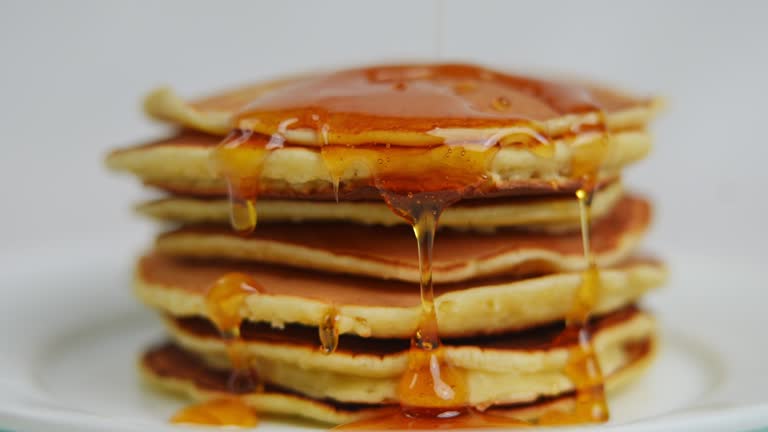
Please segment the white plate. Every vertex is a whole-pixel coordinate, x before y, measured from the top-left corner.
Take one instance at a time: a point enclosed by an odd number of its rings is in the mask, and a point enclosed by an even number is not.
[[[164,431],[193,429],[168,425],[167,419],[183,402],[142,389],[135,372],[135,359],[145,345],[162,337],[160,324],[153,314],[139,307],[130,295],[130,258],[103,248],[80,244],[77,249],[0,256],[0,297],[0,428],[26,432],[42,430],[73,431]],[[646,377],[610,400],[614,419],[602,430],[621,431],[695,431],[714,430],[743,431],[768,426],[768,345],[765,333],[768,323],[763,265],[758,259],[724,260],[680,254],[671,260],[672,278],[665,290],[651,297],[649,303],[661,319],[663,335],[660,357]],[[309,426],[265,421],[259,430],[298,430]]]

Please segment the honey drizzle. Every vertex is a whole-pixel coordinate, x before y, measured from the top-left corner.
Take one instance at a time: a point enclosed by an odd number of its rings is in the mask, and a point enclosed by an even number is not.
[[[572,176],[581,180],[581,186],[575,193],[579,205],[580,223],[585,268],[582,273],[582,280],[576,291],[572,305],[566,316],[566,327],[558,339],[570,346],[568,358],[564,371],[571,380],[576,392],[574,408],[570,412],[554,411],[544,414],[537,422],[538,424],[559,425],[590,422],[595,423],[608,421],[610,416],[604,389],[604,377],[595,351],[589,326],[589,318],[599,298],[600,284],[600,273],[595,254],[591,246],[592,202],[597,186],[598,174],[610,145],[610,137],[605,126],[605,117],[603,111],[598,111],[593,123],[578,125],[573,130],[574,135],[583,134],[586,129],[594,132],[576,137],[572,162]]]
[[[265,159],[275,145],[282,146],[282,141],[272,139],[268,141],[261,135],[254,134],[250,131],[234,130],[210,153],[211,166],[215,175],[221,178],[226,182],[228,194],[230,221],[232,228],[240,234],[249,234],[255,229],[258,219],[256,207],[256,201],[260,186],[261,174]]]
[[[285,140],[277,133],[268,139],[247,130],[233,130],[210,154],[211,167],[215,176],[222,178],[227,184],[231,227],[240,234],[249,234],[255,229],[257,222],[256,200],[259,192],[262,168],[271,150],[282,147]],[[243,273],[229,273],[219,278],[208,290],[205,300],[207,316],[214,324],[227,344],[227,353],[232,369],[227,385],[230,391],[237,394],[263,390],[263,386],[254,370],[249,363],[245,350],[246,346],[240,335],[244,307],[247,297],[260,292],[261,288],[253,278]],[[250,427],[258,423],[256,412],[238,398],[222,398],[186,407],[171,418],[173,423],[185,423]],[[284,122],[279,128],[286,127]]]
[[[400,379],[398,390],[403,413],[407,417],[438,417],[445,412],[463,408],[469,400],[465,374],[445,361],[439,335],[432,276],[432,259],[435,233],[440,215],[446,207],[460,198],[460,193],[450,191],[411,193],[403,195],[382,190],[386,202],[393,210],[411,223],[417,242],[418,257],[420,273],[420,283],[421,315],[418,327],[412,339],[409,354],[407,371]]]
[[[249,364],[245,351],[245,343],[241,337],[240,331],[245,304],[247,297],[258,293],[261,289],[258,283],[251,277],[242,273],[228,273],[217,280],[209,289],[206,295],[205,304],[207,315],[227,343],[227,352],[232,368],[228,383],[228,389],[233,393],[237,394],[261,390],[261,385],[255,372]],[[221,398],[184,408],[172,417],[171,421],[175,423],[188,423],[212,425],[253,426],[259,421],[254,411],[238,398]]]

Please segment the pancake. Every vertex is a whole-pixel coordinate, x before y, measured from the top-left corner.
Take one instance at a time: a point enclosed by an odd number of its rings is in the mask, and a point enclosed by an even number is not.
[[[305,145],[336,144],[351,145],[380,142],[411,146],[426,146],[444,143],[446,137],[470,136],[508,134],[507,129],[520,126],[521,120],[533,122],[552,136],[564,134],[596,109],[604,110],[608,129],[616,130],[640,127],[650,119],[660,102],[647,98],[640,98],[585,82],[526,77],[474,65],[442,64],[415,64],[356,68],[327,73],[320,73],[245,86],[187,103],[167,87],[151,92],[145,101],[145,111],[154,118],[213,134],[224,135],[234,128],[248,129],[268,135],[281,133],[288,141]],[[323,140],[318,139],[315,129],[298,112],[305,107],[320,108],[315,110],[330,127]],[[295,118],[287,127],[283,120]]]
[[[242,357],[257,359],[319,371],[369,378],[396,378],[402,376],[407,367],[410,340],[399,338],[368,338],[352,335],[341,335],[335,352],[328,354],[322,352],[317,328],[292,324],[277,329],[265,323],[243,322],[239,347]],[[546,371],[561,372],[571,342],[558,339],[564,328],[563,322],[559,321],[503,334],[460,338],[445,338],[442,343],[447,361],[463,369],[490,372],[515,372],[520,374]],[[164,320],[169,334],[175,344],[204,358],[215,367],[230,368],[227,353],[227,345],[212,322],[203,317],[175,317],[166,315]],[[590,325],[600,337],[595,342],[604,347],[621,342],[646,340],[652,332],[655,324],[651,316],[633,304],[591,319]]]
[[[107,157],[106,164],[113,170],[129,172],[137,176],[146,184],[178,194],[201,196],[227,196],[226,182],[211,170],[210,152],[222,141],[220,137],[185,130],[171,137],[132,147],[116,150]],[[575,191],[581,183],[571,178],[573,148],[562,140],[555,143],[553,157],[540,157],[526,148],[503,147],[498,150],[483,175],[487,176],[489,182],[482,189],[465,191],[464,198],[499,195],[513,196],[550,193],[558,191]],[[264,198],[334,200],[334,184],[331,172],[318,147],[287,145],[271,150],[261,169],[259,197]],[[613,133],[598,177],[606,182],[619,176],[621,168],[646,156],[651,146],[650,136],[643,131],[632,130]],[[376,171],[362,160],[338,174],[340,200],[380,199],[380,193],[370,186]],[[427,166],[440,163],[451,147],[444,146],[421,151]]]
[[[227,227],[187,227],[161,235],[156,242],[156,250],[165,254],[184,257],[219,258],[265,262],[331,272],[361,275],[385,279],[396,279],[418,283],[420,276],[412,230],[405,226],[384,228],[338,223],[262,224],[251,236],[243,237],[233,232]],[[585,266],[581,233],[548,234],[524,232],[517,230],[500,230],[491,234],[445,231],[440,233],[432,264],[433,280],[437,283],[454,282],[502,274],[509,278],[528,275],[581,270]],[[610,266],[627,258],[635,248],[650,222],[650,203],[639,198],[627,197],[593,227],[592,246],[600,266]]]
[[[237,396],[260,412],[301,416],[326,422],[346,421],[410,407],[443,417],[458,406],[526,416],[573,405],[579,421],[601,422],[608,419],[602,384],[612,387],[638,372],[650,361],[657,345],[654,320],[634,305],[646,293],[663,282],[667,272],[660,261],[633,253],[650,222],[650,204],[641,198],[623,195],[619,181],[623,168],[645,157],[652,143],[646,128],[659,102],[576,80],[534,78],[467,64],[405,64],[355,68],[260,83],[188,103],[166,87],[151,93],[144,103],[147,114],[176,128],[167,138],[113,151],[107,158],[109,168],[134,174],[145,184],[169,192],[165,199],[142,205],[140,211],[177,224],[174,230],[159,235],[152,250],[137,261],[134,285],[137,298],[163,315],[172,341],[147,351],[140,368],[150,383],[200,399]],[[229,379],[247,363],[262,381],[229,386]],[[207,421],[194,406],[175,420]],[[450,205],[446,221],[433,247],[439,216]],[[409,221],[413,233],[384,207]],[[237,235],[224,226],[228,216]],[[257,217],[263,201],[267,217]]]
[[[178,349],[166,348],[148,352],[140,364],[140,372],[145,382],[159,390],[173,393],[194,401],[204,401],[234,396],[225,389],[228,374],[207,368],[200,361],[193,363],[195,357]],[[364,404],[349,404],[326,400],[315,399],[272,386],[267,386],[263,392],[239,395],[245,403],[259,413],[271,416],[301,418],[328,424],[343,424],[363,419],[376,417],[394,413],[399,407]],[[540,417],[544,413],[553,411],[568,412],[572,409],[575,399],[574,394],[567,394],[553,398],[546,398],[532,403],[492,408],[487,412],[496,415],[504,415],[525,420],[532,420]],[[640,377],[650,364],[654,353],[652,352],[636,359],[606,378],[605,386],[610,395]],[[182,368],[178,365],[194,365]]]
[[[227,273],[242,272],[251,276],[259,283],[259,292],[245,297],[245,305],[239,312],[243,319],[280,326],[291,323],[318,327],[330,310],[336,311],[339,334],[349,333],[367,337],[388,338],[409,338],[416,329],[421,315],[419,292],[412,283],[317,273],[308,270],[286,268],[270,265],[175,258],[157,253],[150,253],[139,260],[135,275],[135,290],[138,297],[149,306],[175,316],[206,316],[205,295],[216,280]],[[496,278],[435,286],[435,304],[440,323],[439,333],[445,337],[498,333],[563,319],[582,280],[581,272],[570,272],[522,279]],[[662,283],[667,275],[663,265],[654,260],[634,258],[600,272],[601,281],[595,313],[606,313],[632,303],[646,292]]]
[[[239,395],[259,412],[296,415],[329,423],[339,423],[376,415],[397,401],[395,389],[398,375],[381,378],[355,376],[345,373],[336,357],[357,365],[356,370],[366,371],[362,363],[369,359],[372,369],[389,358],[362,355],[361,360],[352,354],[340,352],[320,361],[341,369],[340,373],[315,370],[305,364],[298,366],[283,361],[254,360],[259,375],[266,383],[264,394],[245,390]],[[446,353],[450,361],[474,365],[472,369],[462,369],[468,382],[473,405],[485,408],[495,402],[490,409],[531,418],[556,401],[561,404],[572,396],[573,383],[556,367],[564,365],[567,353],[564,347],[547,349],[514,341],[513,334],[509,343],[497,337],[487,341],[455,341],[458,345],[447,344]],[[203,400],[230,394],[227,384],[229,373],[217,359],[217,355],[203,352],[211,348],[223,358],[224,345],[214,337],[207,338],[192,333],[187,335],[187,348],[172,344],[162,345],[147,352],[140,363],[143,375],[152,383],[164,388],[176,391],[196,400]],[[595,346],[606,376],[606,383],[610,390],[640,373],[650,361],[656,348],[653,320],[642,312],[624,310],[613,317],[605,317],[612,322],[596,326]],[[263,354],[270,345],[295,355],[294,361],[303,361],[316,353],[308,346],[280,345],[274,341],[260,342],[255,339],[246,341],[249,350]],[[373,401],[377,402],[343,402],[327,396],[331,394],[343,399]],[[278,408],[273,406],[275,399],[284,400]],[[532,336],[531,343],[541,336]],[[277,385],[274,381],[291,386]]]
[[[440,219],[440,226],[459,229],[488,230],[498,227],[519,226],[551,232],[573,231],[579,229],[579,214],[578,205],[571,192],[540,197],[530,197],[464,200],[446,209]],[[369,225],[405,225],[407,221],[395,215],[384,203],[372,201],[344,201],[260,199],[258,203],[259,222],[263,223],[287,221],[293,222],[340,221]],[[229,224],[229,202],[225,199],[173,196],[144,203],[137,207],[138,212],[158,220],[186,224]],[[617,181],[607,184],[596,192],[592,204],[593,218],[599,219],[609,212],[622,196],[623,192],[621,183]]]

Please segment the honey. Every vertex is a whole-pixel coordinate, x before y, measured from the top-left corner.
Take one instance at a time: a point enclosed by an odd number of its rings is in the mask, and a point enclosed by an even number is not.
[[[319,326],[318,330],[321,347],[320,345],[321,352],[327,355],[333,353],[337,348],[339,340],[339,327],[338,329],[339,314],[336,308],[330,308],[324,315]]]
[[[260,286],[251,276],[241,273],[228,273],[219,278],[208,290],[205,300],[205,306],[208,317],[227,338],[239,338],[240,326],[242,322],[243,310],[247,297],[260,292]]]
[[[438,321],[435,307],[432,274],[432,263],[434,239],[439,218],[444,208],[460,197],[455,191],[422,192],[403,195],[381,189],[385,199],[394,212],[405,218],[412,224],[417,243],[420,277],[421,317],[419,325],[412,339],[407,372],[402,377],[398,388],[401,404],[405,413],[422,413],[426,410],[437,415],[448,410],[460,408],[466,405],[468,392],[464,376],[452,366],[445,361],[439,335]]]
[[[381,190],[387,203],[395,213],[403,217],[411,223],[417,240],[420,273],[421,321],[412,339],[408,357],[408,366],[399,383],[398,390],[401,408],[393,413],[340,426],[335,429],[382,430],[431,429],[459,429],[519,426],[528,424],[515,419],[485,414],[468,406],[469,392],[464,372],[446,361],[441,343],[434,299],[432,276],[432,257],[436,230],[440,214],[449,205],[459,199],[460,193],[455,190],[399,194]],[[477,181],[485,180],[480,175]]]
[[[260,96],[235,117],[234,131],[211,155],[214,171],[228,183],[233,228],[243,233],[251,232],[257,224],[256,201],[260,186],[262,169],[272,149],[298,144],[286,142],[289,136],[313,138],[301,145],[319,146],[336,195],[362,188],[375,188],[393,212],[411,223],[417,242],[420,273],[421,319],[411,342],[407,371],[397,387],[402,408],[386,417],[361,421],[342,427],[353,429],[404,429],[469,428],[525,425],[529,423],[482,413],[468,406],[469,392],[463,371],[449,363],[442,352],[432,279],[432,253],[441,211],[470,193],[478,196],[493,185],[488,170],[501,146],[525,148],[538,157],[554,157],[555,139],[545,125],[547,119],[567,114],[580,114],[583,119],[556,138],[569,140],[572,163],[570,177],[582,184],[578,192],[586,267],[561,339],[569,341],[569,359],[565,370],[576,390],[576,408],[570,413],[545,414],[536,424],[559,424],[606,421],[608,417],[600,368],[592,346],[588,320],[599,293],[600,274],[590,246],[591,203],[602,163],[610,147],[603,111],[588,91],[563,84],[495,72],[476,66],[457,64],[434,65],[397,65],[352,69],[308,79]],[[208,310],[219,329],[232,340],[238,341],[242,300],[259,285],[241,275],[228,275],[209,292]],[[330,354],[338,347],[338,312],[333,308],[324,315],[318,330],[323,353]]]
[[[261,136],[255,135],[249,132],[236,130],[223,140],[221,144],[211,152],[211,167],[215,174],[223,178],[227,185],[230,210],[230,222],[233,229],[241,234],[247,234],[253,231],[257,223],[256,200],[260,185],[262,167],[270,150],[268,145],[274,140],[268,140]]]
[[[479,66],[464,64],[412,64],[379,66],[349,69],[305,79],[286,87],[262,95],[245,107],[237,117],[234,128],[257,132],[269,136],[281,130],[298,130],[325,136],[316,142],[344,145],[370,144],[378,142],[414,146],[443,144],[441,137],[427,133],[436,129],[506,127],[517,125],[532,125],[560,115],[593,112],[596,104],[593,95],[579,86],[494,71]]]
[[[240,335],[244,307],[247,297],[260,291],[260,285],[251,277],[242,273],[230,273],[221,277],[209,288],[205,300],[205,305],[208,318],[214,323],[222,337],[227,341],[227,351],[232,369],[228,382],[228,390],[237,394],[258,389],[260,385],[256,372],[251,367],[245,354],[245,344]],[[177,423],[190,423],[212,425],[228,425],[248,427],[256,425],[258,419],[254,411],[237,398],[225,398],[187,407],[176,413],[170,421]]]
[[[254,411],[237,398],[224,398],[220,399],[215,399],[187,407],[176,413],[171,419],[171,423],[220,426],[255,427],[258,423],[258,418]]]

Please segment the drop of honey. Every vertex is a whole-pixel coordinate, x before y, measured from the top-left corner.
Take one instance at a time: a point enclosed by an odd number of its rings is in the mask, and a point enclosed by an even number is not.
[[[248,131],[237,131],[230,133],[210,154],[211,167],[215,175],[223,179],[227,186],[230,209],[230,221],[233,229],[240,233],[246,234],[253,231],[257,223],[256,199],[259,191],[262,168],[265,160],[274,145],[274,140]]]
[[[250,233],[254,230],[257,223],[257,219],[256,202],[255,197],[247,197],[237,198],[244,195],[241,191],[234,192],[236,187],[230,182],[227,187],[231,192],[229,193],[230,217],[230,223],[233,229],[238,232],[244,234]]]
[[[258,424],[258,418],[255,411],[236,398],[225,398],[221,399],[215,399],[201,403],[186,407],[175,414],[170,421],[179,424],[187,424],[221,426],[254,427]]]
[[[321,344],[321,352],[327,355],[332,353],[337,349],[339,340],[339,330],[338,326],[339,316],[338,311],[334,308],[332,308],[325,313],[322,319],[318,330],[319,332],[319,337]]]
[[[499,97],[494,98],[491,105],[495,110],[499,111],[503,111],[507,110],[510,106],[510,100],[503,96],[499,96]]]
[[[243,316],[243,310],[247,297],[258,293],[262,290],[259,284],[249,275],[242,273],[228,273],[219,278],[208,290],[205,299],[206,311],[209,319],[215,324],[219,331],[230,337],[239,337],[239,331]]]
[[[241,273],[228,273],[218,279],[209,289],[206,296],[206,308],[208,317],[215,325],[227,343],[227,352],[233,370],[229,382],[231,390],[239,392],[243,389],[249,389],[256,388],[258,380],[248,361],[245,351],[245,343],[241,338],[240,331],[246,299],[250,296],[260,292],[260,286],[251,276]]]

